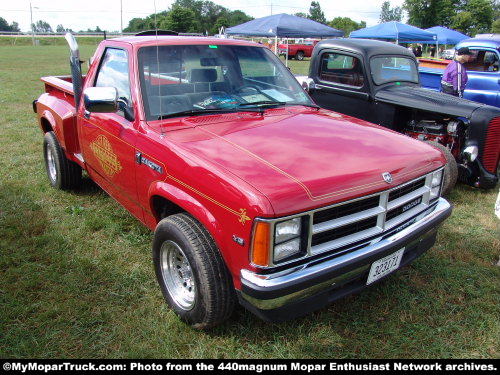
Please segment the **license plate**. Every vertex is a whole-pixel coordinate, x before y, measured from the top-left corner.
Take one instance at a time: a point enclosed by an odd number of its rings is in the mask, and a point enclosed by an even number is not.
[[[390,273],[398,268],[400,264],[404,252],[404,248],[392,254],[376,261],[372,264],[368,278],[366,284],[368,285],[374,282]]]

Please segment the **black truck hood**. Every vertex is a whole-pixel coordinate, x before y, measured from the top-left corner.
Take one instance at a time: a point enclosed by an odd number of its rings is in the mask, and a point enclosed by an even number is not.
[[[395,105],[403,106],[433,112],[459,117],[470,118],[473,112],[478,108],[485,105],[465,99],[415,86],[400,85],[402,86],[389,85],[379,90],[375,95],[375,100]]]

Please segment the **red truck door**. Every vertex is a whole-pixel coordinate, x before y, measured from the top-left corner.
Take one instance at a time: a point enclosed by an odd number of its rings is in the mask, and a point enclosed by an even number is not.
[[[117,113],[89,113],[82,107],[79,114],[79,129],[83,156],[92,178],[111,195],[121,203],[136,216],[142,218],[142,211],[138,203],[135,185],[135,153],[136,131],[135,122],[127,120],[122,106]],[[124,106],[126,102],[132,108],[132,100],[130,80],[130,61],[131,51],[114,47],[104,49],[97,71],[89,72],[90,76],[85,86],[108,87],[115,87],[118,91],[118,95]]]

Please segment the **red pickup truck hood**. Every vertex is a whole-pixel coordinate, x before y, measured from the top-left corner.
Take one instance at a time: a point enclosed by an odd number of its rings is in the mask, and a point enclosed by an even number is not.
[[[269,109],[263,116],[255,113],[197,117],[182,120],[185,124],[190,123],[194,127],[171,133],[172,140],[179,146],[209,161],[217,163],[256,188],[269,199],[277,215],[283,215],[327,205],[389,188],[422,175],[443,165],[444,160],[440,152],[420,142],[357,119],[332,112],[301,107]],[[391,172],[394,182],[390,185],[381,178],[383,172]]]

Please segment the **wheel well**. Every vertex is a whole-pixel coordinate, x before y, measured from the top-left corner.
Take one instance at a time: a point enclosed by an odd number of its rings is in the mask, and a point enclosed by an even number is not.
[[[49,131],[53,131],[53,129],[50,123],[46,118],[42,117],[41,120],[41,126],[44,133],[51,132]]]
[[[185,212],[186,211],[179,206],[165,198],[161,196],[153,196],[152,203],[153,213],[157,220],[159,221],[168,216],[179,213]]]

